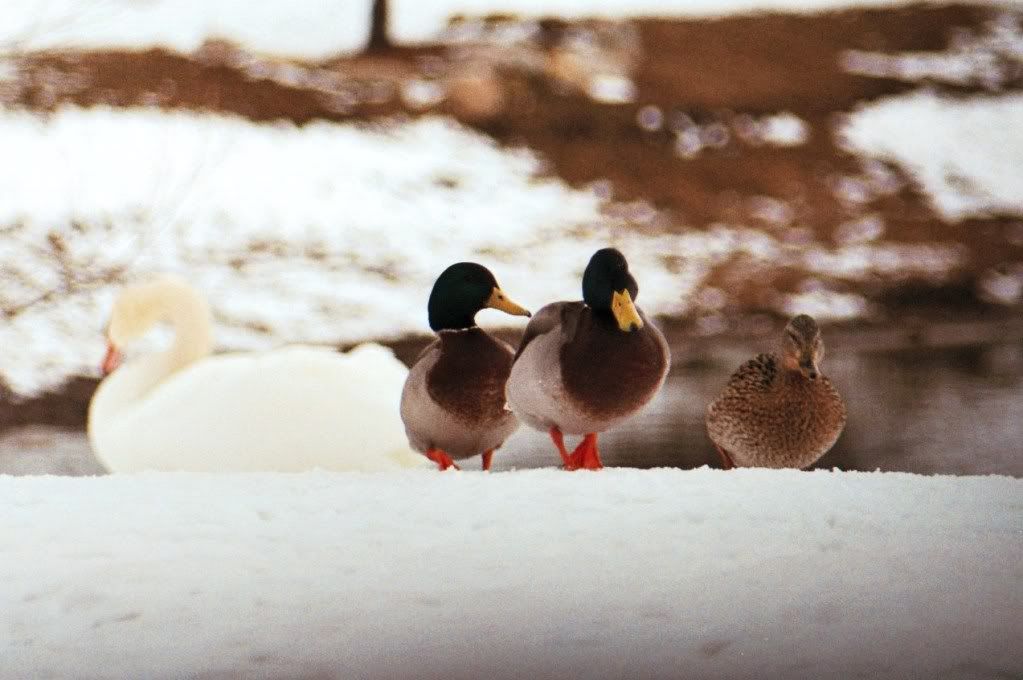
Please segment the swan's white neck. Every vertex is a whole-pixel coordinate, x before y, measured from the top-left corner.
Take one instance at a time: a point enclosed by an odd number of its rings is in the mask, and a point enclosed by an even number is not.
[[[174,330],[174,340],[171,346],[163,355],[163,362],[169,375],[209,355],[212,350],[212,331],[209,311],[205,302],[190,290],[187,294],[170,296],[165,299],[165,306],[158,320],[169,322]]]
[[[131,336],[140,337],[158,323],[168,322],[174,330],[174,340],[166,351],[129,361],[101,383],[104,407],[114,409],[136,402],[172,375],[209,355],[212,348],[212,331],[209,309],[204,299],[188,285],[173,279],[166,279],[139,286],[126,292],[131,304],[125,305],[120,313],[128,317],[126,324],[132,328]],[[116,317],[120,310],[115,305],[115,317],[111,322],[112,327],[119,321]]]

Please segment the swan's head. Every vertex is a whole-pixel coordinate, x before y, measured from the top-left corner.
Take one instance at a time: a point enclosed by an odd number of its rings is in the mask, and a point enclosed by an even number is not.
[[[824,345],[818,325],[813,318],[808,315],[802,314],[792,318],[785,328],[785,334],[783,342],[783,360],[785,367],[791,370],[800,372],[803,376],[811,380],[816,380],[820,372],[819,365],[824,356]]]
[[[184,308],[199,309],[208,314],[206,303],[200,294],[182,279],[167,274],[151,281],[133,285],[124,290],[114,303],[106,332],[108,348],[102,367],[103,375],[109,374],[119,365],[122,348],[142,337],[159,322],[173,319]]]
[[[428,314],[430,326],[434,331],[467,329],[475,326],[475,315],[484,308],[493,308],[516,316],[530,316],[529,311],[515,303],[501,290],[493,274],[484,266],[470,262],[460,262],[450,266],[439,276],[433,287],[428,303]]]

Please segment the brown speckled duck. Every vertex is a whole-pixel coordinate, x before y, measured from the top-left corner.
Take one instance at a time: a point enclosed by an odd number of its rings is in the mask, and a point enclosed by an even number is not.
[[[842,398],[818,367],[824,356],[824,346],[817,323],[809,315],[797,315],[786,326],[781,355],[761,354],[745,363],[733,374],[721,395],[707,408],[706,423],[709,436],[719,451],[725,468],[735,467],[804,468],[814,463],[835,444],[846,423],[846,410]]]
[[[639,289],[624,257],[616,248],[598,250],[592,257],[583,276],[583,301],[557,302],[544,306],[529,323],[516,355],[507,388],[508,403],[519,419],[535,429],[549,433],[562,458],[565,469],[598,469],[602,467],[597,444],[597,435],[635,414],[657,394],[666,377],[670,361],[668,346],[663,335],[634,304]],[[584,439],[571,455],[565,449],[563,434],[584,435]]]
[[[518,428],[518,419],[506,408],[505,387],[512,365],[513,349],[508,344],[491,336],[476,325],[475,315],[484,308],[494,308],[513,315],[529,316],[529,312],[509,299],[502,291],[489,269],[475,263],[463,262],[449,266],[435,282],[428,303],[429,324],[439,337],[420,354],[410,371],[402,393],[400,411],[411,447],[436,462],[441,470],[456,466],[454,460],[481,454],[483,470],[489,470],[494,452]]]

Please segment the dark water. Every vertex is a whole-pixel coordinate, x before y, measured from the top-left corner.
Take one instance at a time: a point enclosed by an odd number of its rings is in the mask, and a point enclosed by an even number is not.
[[[846,429],[835,446],[815,467],[870,471],[874,470],[956,474],[1004,474],[1023,477],[1023,343],[945,349],[924,349],[836,354],[825,361],[824,370],[846,399],[849,417]],[[689,468],[705,465],[720,467],[718,456],[706,435],[703,423],[704,409],[722,388],[732,371],[747,357],[737,354],[704,362],[675,365],[663,393],[644,412],[617,430],[601,436],[601,452],[605,465],[648,468],[662,466]],[[545,435],[522,428],[495,457],[495,469],[552,465],[559,459]]]
[[[876,469],[932,474],[1006,474],[1023,478],[1023,342],[946,349],[919,349],[876,352],[835,351],[823,366],[846,400],[849,415],[847,427],[834,448],[815,467],[871,471]],[[724,385],[731,372],[753,353],[734,351],[705,361],[687,363],[682,351],[662,394],[641,414],[618,429],[601,435],[601,453],[606,466],[667,467],[695,468],[703,465],[720,466],[718,456],[706,435],[703,423],[704,409]],[[101,474],[81,431],[32,428],[4,436],[0,442],[0,474]],[[522,427],[495,456],[494,470],[552,466],[561,462],[545,435]],[[478,469],[479,458],[463,462],[464,469]]]

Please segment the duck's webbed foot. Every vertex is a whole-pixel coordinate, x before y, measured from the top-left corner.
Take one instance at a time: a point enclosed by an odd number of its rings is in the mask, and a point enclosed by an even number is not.
[[[574,454],[569,454],[565,447],[563,435],[560,429],[556,426],[552,426],[549,431],[550,438],[557,448],[560,455],[563,461],[563,468],[566,470],[576,470],[579,466],[575,461]]]
[[[426,451],[424,455],[429,459],[437,464],[439,470],[443,471],[452,468],[456,470],[460,470],[460,468],[447,453],[440,449],[432,448]]]
[[[726,450],[719,446],[715,442],[715,447],[721,457],[723,469],[727,470],[732,469],[736,467],[729,454]]]
[[[495,449],[493,449],[483,452],[482,457],[482,471],[488,471],[490,470]]]
[[[597,443],[598,434],[594,433],[588,433],[573,453],[572,458],[576,468],[591,470],[599,470],[604,468],[600,459]]]

